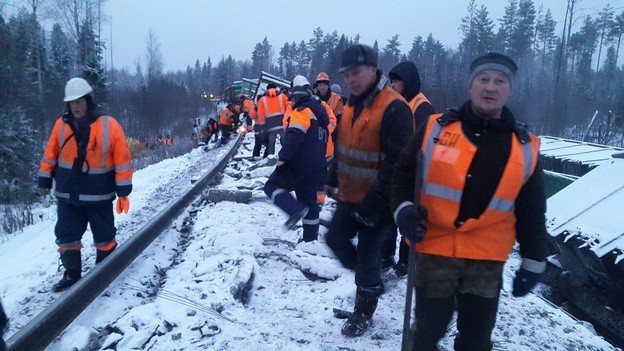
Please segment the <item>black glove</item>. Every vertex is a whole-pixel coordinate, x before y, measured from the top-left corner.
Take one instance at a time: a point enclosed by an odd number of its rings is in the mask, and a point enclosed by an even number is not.
[[[521,267],[517,272],[513,282],[512,296],[517,297],[525,296],[540,280],[543,274],[544,273],[537,273],[529,271]]]
[[[369,217],[364,215],[360,212],[359,208],[354,208],[350,213],[350,214],[355,221],[365,226],[370,227],[374,227],[376,223],[377,219],[377,216],[375,215]]]
[[[412,242],[416,243],[420,242],[424,238],[427,228],[427,209],[419,205],[409,204],[401,209],[397,214],[396,219],[396,223],[400,233],[402,235]]]
[[[377,223],[379,215],[378,215],[381,210],[386,204],[384,200],[380,197],[373,191],[369,191],[366,195],[362,202],[355,208],[350,212],[351,216],[359,223],[364,225],[368,227],[373,227]]]

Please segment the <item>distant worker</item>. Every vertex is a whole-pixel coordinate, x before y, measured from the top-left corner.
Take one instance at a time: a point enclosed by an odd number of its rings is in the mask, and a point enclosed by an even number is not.
[[[192,132],[191,138],[192,140],[192,147],[195,148],[199,146],[199,137],[196,132]]]
[[[308,242],[318,239],[319,221],[319,210],[316,203],[316,192],[325,179],[326,169],[326,144],[329,137],[328,126],[330,122],[325,108],[312,97],[312,88],[309,82],[305,77],[298,75],[293,79],[292,86],[293,111],[289,124],[286,129],[282,147],[279,153],[277,167],[265,184],[264,191],[274,204],[287,213],[289,217],[285,224],[288,229],[293,229],[299,220],[303,218],[303,241]],[[296,199],[289,193],[294,190]]]
[[[389,71],[389,78],[391,82],[390,86],[407,100],[414,117],[415,131],[431,114],[435,113],[433,106],[421,91],[421,80],[416,65],[410,61],[406,61],[398,64]],[[407,269],[409,249],[407,243],[402,239],[399,246],[399,260],[394,264],[394,258],[396,250],[397,227],[393,221],[385,231],[385,235],[386,239],[381,249],[381,261],[382,269],[395,267],[397,275],[401,276],[407,274]]]
[[[157,146],[161,146],[165,145],[165,137],[164,139],[163,135],[159,135],[157,138]]]
[[[405,99],[387,85],[388,81],[377,68],[378,54],[371,46],[359,44],[350,46],[342,53],[340,70],[351,93],[349,104],[345,106],[339,131],[336,157],[337,163],[332,165],[326,189],[328,194],[337,194],[338,203],[326,237],[328,245],[346,268],[355,269],[356,296],[354,311],[342,328],[342,334],[351,337],[361,336],[370,325],[380,296],[384,290],[380,272],[380,248],[383,241],[382,232],[393,220],[389,204],[390,183],[394,165],[402,148],[407,144],[413,133],[413,118]],[[357,247],[351,240],[358,235]]]
[[[240,98],[242,106],[242,111],[245,122],[247,129],[247,131],[251,131],[253,128],[253,120],[257,114],[257,108],[252,99],[241,93]]]
[[[39,173],[39,187],[43,196],[49,193],[54,178],[56,183],[54,195],[57,199],[57,222],[54,230],[61,262],[65,269],[62,279],[52,287],[52,292],[60,292],[75,284],[81,277],[81,240],[88,224],[91,229],[96,250],[96,264],[106,258],[117,246],[112,203],[116,194],[118,198],[116,207],[117,213],[128,212],[130,208],[130,202],[128,196],[132,190],[132,173],[131,156],[122,127],[114,118],[97,112],[92,95],[93,88],[82,78],[73,78],[66,83],[64,100],[67,104],[68,112],[58,119],[55,123],[46,146]]]
[[[316,94],[320,99],[328,104],[334,113],[337,119],[337,126],[336,131],[332,134],[332,138],[334,142],[336,142],[338,133],[339,125],[342,116],[343,110],[343,102],[341,96],[334,92],[330,89],[330,79],[327,73],[321,71],[316,78],[316,82],[318,90]]]
[[[274,84],[272,87],[267,89],[267,95],[261,98],[258,102],[258,119],[265,119],[265,128],[267,135],[267,144],[268,154],[275,155],[275,148],[276,140],[278,135],[283,135],[284,131],[282,123],[285,112],[289,102],[285,94],[278,94]]]
[[[254,147],[251,155],[255,158],[259,158],[262,147],[263,145],[265,148],[263,157],[266,158],[268,154],[268,134],[266,126],[266,114],[264,111],[260,112],[260,108],[258,105],[258,111],[254,117]],[[276,90],[276,85],[272,83],[268,83],[266,89],[266,93],[270,89]],[[264,101],[262,97],[258,102]]]
[[[389,72],[389,78],[391,82],[390,86],[405,98],[409,105],[414,117],[416,128],[418,128],[430,115],[435,113],[433,106],[421,91],[421,82],[419,73],[415,64],[409,60],[398,64]]]
[[[418,254],[415,261],[416,311],[416,332],[412,351],[437,350],[437,343],[447,332],[453,313],[457,311],[457,334],[453,330],[455,350],[493,350],[491,335],[495,326],[505,263],[517,240],[522,261],[514,279],[511,294],[516,297],[526,295],[538,282],[546,267],[548,237],[545,221],[546,202],[543,173],[539,163],[539,138],[528,131],[526,125],[517,121],[507,105],[517,70],[517,64],[508,56],[496,53],[488,53],[474,60],[470,65],[469,84],[470,99],[460,107],[430,116],[400,155],[396,164],[392,185],[392,206],[397,224],[402,234],[413,243]],[[419,188],[419,201],[414,203]]]
[[[165,144],[168,146],[172,146],[173,142],[172,136],[171,135],[167,135],[166,139],[165,140]]]
[[[214,140],[216,141],[218,137],[219,129],[219,124],[215,119],[214,117],[210,117],[206,125],[206,128],[204,129],[207,133],[207,137],[205,139],[205,143],[208,143],[212,138],[214,135]]]
[[[227,104],[220,112],[219,118],[219,122],[221,133],[221,140],[224,145],[228,141],[233,130],[234,119],[233,118],[233,110],[234,108],[232,104]]]
[[[347,104],[348,98],[347,96],[343,95],[342,89],[340,85],[335,83],[331,85],[331,91],[334,92],[340,96],[343,103],[343,105]]]

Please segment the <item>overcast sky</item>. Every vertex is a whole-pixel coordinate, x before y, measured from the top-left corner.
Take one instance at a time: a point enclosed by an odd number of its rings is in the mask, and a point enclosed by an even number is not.
[[[231,55],[236,59],[249,59],[256,44],[267,37],[273,48],[275,60],[284,43],[311,39],[314,28],[321,27],[325,33],[334,31],[352,37],[360,33],[360,42],[370,44],[377,40],[381,49],[394,34],[398,34],[402,52],[407,53],[415,36],[420,35],[424,37],[431,33],[446,46],[456,48],[461,39],[458,29],[469,0],[381,0],[335,1],[331,2],[274,0],[268,1],[247,1],[225,0],[221,1],[191,0],[110,0],[105,3],[105,12],[109,17],[109,22],[102,31],[102,38],[107,44],[106,62],[110,65],[112,47],[114,68],[126,67],[132,71],[138,58],[144,67],[147,31],[152,28],[161,47],[165,71],[183,69],[194,64],[196,59],[205,62],[210,56],[214,66],[224,56]],[[620,10],[624,9],[623,0],[581,0],[578,7],[583,15],[594,15],[608,3]],[[536,10],[542,4],[545,9],[550,8],[554,18],[560,24],[564,21],[566,0],[535,0]],[[496,26],[508,1],[498,0],[477,1],[477,5],[485,4]],[[562,32],[559,25],[557,35]]]

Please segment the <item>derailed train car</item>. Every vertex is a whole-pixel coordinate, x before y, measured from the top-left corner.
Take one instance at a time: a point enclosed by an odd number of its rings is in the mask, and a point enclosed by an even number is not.
[[[581,144],[566,146],[559,141],[556,150],[551,143],[550,158],[555,151],[561,153],[566,147],[570,159],[564,161],[577,163],[591,170],[548,199],[547,226],[552,239],[554,254],[551,258],[546,283],[552,287],[552,298],[567,302],[575,311],[592,322],[600,332],[620,346],[624,344],[624,153],[609,147],[603,147],[599,150],[597,145]],[[548,138],[541,151],[542,157],[549,156]],[[552,174],[547,174],[547,183],[552,180]],[[573,155],[581,157],[580,161],[571,157]]]

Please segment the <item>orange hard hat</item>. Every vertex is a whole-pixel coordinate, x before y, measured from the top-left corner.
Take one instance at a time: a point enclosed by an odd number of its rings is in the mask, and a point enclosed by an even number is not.
[[[328,74],[324,72],[320,72],[317,76],[316,78],[316,82],[326,81],[329,82],[330,80]]]

